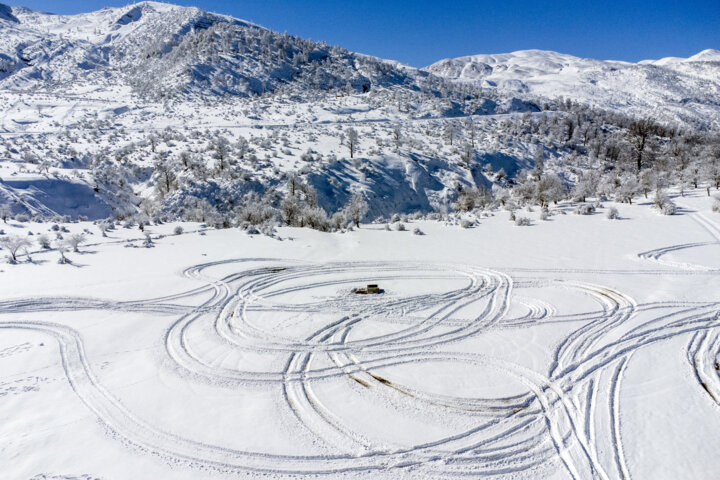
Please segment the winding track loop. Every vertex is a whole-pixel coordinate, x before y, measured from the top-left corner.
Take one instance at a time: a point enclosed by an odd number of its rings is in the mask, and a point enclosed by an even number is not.
[[[183,293],[141,301],[123,302],[77,298],[29,298],[0,302],[0,313],[14,318],[0,321],[0,329],[36,330],[57,339],[67,379],[80,400],[116,435],[140,449],[169,458],[229,471],[247,471],[277,474],[337,474],[356,471],[423,469],[445,476],[494,475],[548,471],[561,465],[573,479],[631,478],[622,443],[619,391],[626,367],[637,350],[679,335],[692,335],[686,355],[705,391],[720,404],[720,320],[717,313],[720,302],[637,304],[632,298],[607,287],[576,282],[528,281],[529,286],[542,283],[547,288],[563,288],[592,299],[600,310],[561,316],[552,305],[537,299],[512,296],[517,287],[509,276],[497,271],[467,266],[415,263],[335,263],[315,265],[264,258],[223,261],[194,266],[182,273],[204,285]],[[166,316],[172,319],[164,335],[165,352],[181,376],[223,388],[261,388],[279,385],[287,412],[327,453],[302,456],[239,450],[195,441],[158,428],[126,408],[94,375],[79,331],[57,323],[14,319],[24,313],[48,311],[118,310]],[[536,326],[545,322],[562,322],[573,326],[555,350],[548,372],[539,372],[494,356],[452,350],[494,330]],[[360,428],[347,411],[337,410],[323,392],[327,382],[405,416],[432,414],[460,427],[432,440],[403,442],[378,437],[383,428]],[[522,385],[522,393],[496,398],[474,398],[435,393],[418,385],[406,385],[392,374],[408,367],[439,366],[490,369]],[[349,294],[350,286],[376,279],[393,287],[384,295],[369,298]],[[245,351],[279,360],[266,369],[241,368],[242,362],[230,361]],[[453,290],[420,294],[401,294],[403,282],[453,284]],[[304,316],[304,334],[262,321],[269,316]],[[205,272],[230,265],[238,271],[218,279]],[[525,316],[509,316],[513,301],[527,310]],[[194,298],[206,298],[198,305],[184,305]]]

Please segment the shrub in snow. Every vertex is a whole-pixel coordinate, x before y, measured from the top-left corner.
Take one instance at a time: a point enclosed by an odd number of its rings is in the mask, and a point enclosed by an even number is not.
[[[26,214],[24,214],[20,213],[20,214],[15,215],[15,220],[18,222],[22,223],[26,223],[30,221],[30,217]]]
[[[262,234],[273,238],[277,235],[276,234],[275,226],[269,223],[263,225],[260,230]]]
[[[174,234],[176,235],[180,235],[184,232],[183,227],[178,225],[174,229]]]
[[[549,209],[545,206],[543,207],[542,207],[539,218],[541,219],[539,220],[546,221],[549,217]]]
[[[677,207],[667,194],[659,190],[656,193],[654,200],[654,204],[662,214],[667,215],[675,215]]]
[[[514,211],[510,211],[510,213],[509,220],[514,222],[515,220],[516,222],[516,216]]]
[[[66,254],[68,248],[65,242],[58,242],[57,246],[57,250],[60,255],[60,257],[58,260],[58,264],[67,264],[71,263],[69,259],[67,258],[65,254]],[[130,245],[125,245],[128,246]]]
[[[52,231],[56,231],[56,232],[60,230],[60,228],[58,224],[53,224],[55,225],[52,225],[51,229]]]
[[[85,222],[88,221],[88,217],[83,215],[78,215],[77,217],[77,221],[81,222]]]
[[[714,201],[712,207],[712,211],[720,213],[720,195],[715,195],[714,197]]]
[[[615,207],[610,207],[607,212],[606,214],[606,218],[611,220],[618,219],[620,218],[618,209]]]
[[[316,230],[323,231],[328,231],[330,228],[330,222],[325,211],[320,207],[311,207],[307,206],[301,212],[302,221],[304,225]]]
[[[106,235],[107,230],[109,230],[109,224],[105,221],[101,221],[97,223],[97,227],[100,231],[103,237],[107,237],[107,233]],[[91,233],[86,229],[85,229],[86,233]]]
[[[389,224],[385,224],[384,229],[387,231],[391,231],[391,228]]]
[[[257,235],[261,233],[256,226],[250,223],[246,222],[240,227],[246,234],[251,235]]]
[[[460,226],[461,228],[465,229],[472,228],[470,227],[474,226],[474,222],[471,221],[466,219],[464,219],[460,221]]]
[[[527,226],[531,225],[531,221],[530,218],[524,217],[517,217],[515,221],[515,225],[518,226]]]
[[[10,254],[10,262],[14,264],[17,260],[17,257],[21,250],[25,250],[27,255],[27,250],[31,245],[30,240],[25,237],[13,235],[0,238],[0,246],[8,250]]]
[[[152,239],[150,234],[146,232],[145,235],[145,239],[143,243],[143,244],[146,248],[150,248],[154,247],[154,243]]]
[[[332,216],[329,221],[332,227],[336,230],[341,230],[343,225],[346,221],[346,219],[343,213],[344,212],[335,212]]]
[[[395,223],[400,222],[401,219],[399,214],[395,213],[397,214],[393,214],[390,221],[391,223]]]
[[[84,234],[73,234],[68,237],[65,241],[66,245],[70,248],[75,252],[79,252],[79,246],[85,242],[86,238]]]
[[[589,215],[594,213],[595,211],[595,206],[590,204],[583,204],[579,205],[575,208],[574,213],[580,215]]]
[[[395,225],[395,229],[398,231],[405,231],[406,229],[405,225],[402,223],[398,223]]]
[[[49,249],[51,246],[51,242],[50,238],[46,235],[42,234],[37,238],[37,242],[40,247],[44,249]]]
[[[661,209],[661,212],[665,215],[673,215],[677,212],[677,207],[675,203],[671,201],[664,203]]]
[[[423,233],[417,226],[415,229],[414,227],[413,234],[416,235],[424,235],[424,231]]]

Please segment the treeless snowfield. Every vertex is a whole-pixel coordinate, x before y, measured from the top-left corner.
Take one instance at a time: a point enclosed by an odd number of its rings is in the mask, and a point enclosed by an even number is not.
[[[248,235],[236,229],[199,232],[196,225],[185,225],[186,234],[172,235],[175,225],[152,226],[155,247],[143,249],[141,232],[119,228],[103,239],[97,232],[68,265],[57,265],[57,252],[31,252],[33,263],[0,266],[0,469],[3,478],[174,479],[263,477],[386,478],[451,478],[497,476],[501,478],[644,479],[715,478],[720,476],[720,235],[720,215],[710,211],[710,199],[699,193],[677,200],[681,215],[661,216],[647,205],[618,205],[622,220],[605,220],[602,208],[595,216],[553,215],[528,227],[516,227],[502,211],[471,230],[432,222],[412,223],[427,235],[385,230],[382,225],[365,225],[358,231],[331,234],[302,229],[278,229],[280,239]],[[2,224],[7,233],[47,232],[49,224]],[[384,292],[378,295],[354,295],[352,289],[377,282]],[[88,224],[68,224],[72,232],[92,227]]]

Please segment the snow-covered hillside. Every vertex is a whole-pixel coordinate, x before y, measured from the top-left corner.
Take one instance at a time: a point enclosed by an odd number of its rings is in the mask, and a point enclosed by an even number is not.
[[[589,105],[640,116],[650,116],[662,120],[696,123],[714,128],[720,128],[720,50],[706,50],[686,59],[672,58],[634,63],[588,59],[549,51],[525,50],[506,54],[478,55],[442,60],[426,68],[428,72],[461,82],[473,83],[487,88],[515,94],[556,98],[560,96]]]
[[[549,172],[555,198],[567,197],[584,177],[592,193],[614,196],[634,192],[629,173],[648,169],[652,186],[715,184],[718,115],[717,52],[707,51],[687,60],[669,59],[639,64],[585,60],[550,52],[532,51],[445,61],[423,70],[269,30],[245,21],[192,8],[153,2],[70,16],[46,14],[19,7],[0,7],[0,202],[14,214],[47,217],[140,217],[210,221],[222,225],[235,225],[250,218],[289,223],[286,208],[295,223],[329,227],[345,223],[344,209],[355,193],[368,203],[366,219],[413,213],[438,213],[500,204],[512,209],[543,196],[535,185]],[[265,214],[248,214],[247,207],[260,204]],[[294,200],[297,185],[304,194]]]
[[[348,52],[343,49],[274,32],[247,22],[193,8],[153,2],[142,2],[122,8],[106,8],[96,12],[69,16],[47,14],[20,8],[2,6],[3,15],[0,19],[0,88],[23,90],[42,88],[59,89],[66,93],[83,89],[130,85],[139,93],[161,96],[183,94],[250,95],[273,91],[295,81],[304,89],[327,89],[344,87],[357,90],[379,85],[412,84],[428,74],[398,64]]]

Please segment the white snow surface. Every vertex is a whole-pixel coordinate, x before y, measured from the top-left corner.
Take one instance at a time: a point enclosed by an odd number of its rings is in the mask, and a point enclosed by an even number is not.
[[[118,228],[103,238],[87,223],[66,224],[71,233],[90,228],[89,241],[62,266],[55,251],[31,251],[32,262],[0,266],[0,470],[6,479],[424,478],[678,479],[717,478],[720,418],[720,275],[720,219],[701,192],[675,198],[681,209],[677,216],[661,216],[645,205],[618,205],[622,220],[605,220],[602,207],[595,216],[564,215],[572,206],[559,204],[545,223],[529,212],[533,226],[516,228],[503,211],[468,229],[436,222],[416,222],[426,235],[384,230],[381,225],[365,224],[359,230],[328,234],[305,229],[281,228],[277,238],[248,235],[237,229],[211,230],[187,223],[183,235],[172,234],[176,224],[148,226],[155,247],[145,248],[139,230]],[[2,228],[23,235],[46,232],[48,224],[10,222]],[[350,293],[366,283],[379,283],[384,293],[364,296]]]
[[[503,54],[475,55],[442,60],[424,68],[428,72],[460,82],[476,83],[484,87],[508,93],[542,96],[548,98],[563,97],[589,105],[606,109],[676,121],[699,120],[709,117],[716,128],[720,117],[720,106],[717,101],[720,96],[720,50],[707,49],[686,59],[674,57],[635,63],[584,58],[544,50],[524,50]]]
[[[720,85],[720,52],[708,49],[686,59],[670,58],[634,63],[585,59],[550,51],[528,50],[504,54],[478,55],[442,60],[424,69],[416,69],[397,62],[349,52],[339,48],[275,33],[248,22],[190,7],[154,2],[142,2],[122,7],[75,15],[52,15],[18,7],[0,6],[0,89],[36,92],[40,89],[74,93],[132,86],[135,91],[164,97],[180,94],[251,95],[298,86],[300,94],[305,90],[335,88],[348,84],[357,89],[360,85],[416,87],[431,75],[465,83],[475,84],[497,95],[531,101],[564,97],[589,105],[641,117],[653,116],[659,121],[718,128]]]
[[[533,223],[520,228],[500,209],[483,211],[461,229],[459,213],[441,222],[405,220],[405,231],[375,223],[330,233],[284,226],[272,237],[190,223],[117,226],[102,237],[97,225],[65,219],[126,217],[157,193],[153,162],[179,160],[184,152],[213,167],[209,140],[219,132],[235,146],[247,140],[250,148],[229,176],[191,184],[166,198],[166,214],[182,210],[188,197],[232,204],[249,192],[285,188],[286,174],[297,171],[317,192],[320,207],[337,212],[355,191],[369,199],[368,220],[397,213],[446,211],[461,186],[492,187],[496,172],[531,168],[537,153],[545,154],[545,168],[572,182],[565,158],[573,154],[560,142],[544,145],[515,125],[562,117],[562,113],[537,111],[545,99],[563,97],[622,114],[711,129],[720,127],[720,52],[709,49],[687,59],[671,58],[632,63],[585,59],[538,50],[444,60],[424,70],[273,32],[251,23],[189,7],[145,2],[66,17],[0,5],[0,200],[19,216],[0,224],[0,237],[20,235],[34,243],[15,265],[0,254],[0,479],[90,479],[370,478],[635,479],[720,478],[720,298],[720,217],[701,187],[674,194],[678,215],[662,216],[642,197],[633,205],[606,202],[594,215],[573,215],[573,202],[551,205],[547,222],[534,210],[515,212]],[[37,247],[39,234],[54,239],[84,232],[88,240],[59,265],[60,251]],[[470,119],[477,168],[466,168],[459,141],[449,143],[445,131],[452,121],[466,143]],[[350,126],[360,132],[356,153],[350,159],[343,136]],[[381,295],[355,295],[352,289],[378,282]],[[618,207],[621,220],[604,219],[609,207]]]

